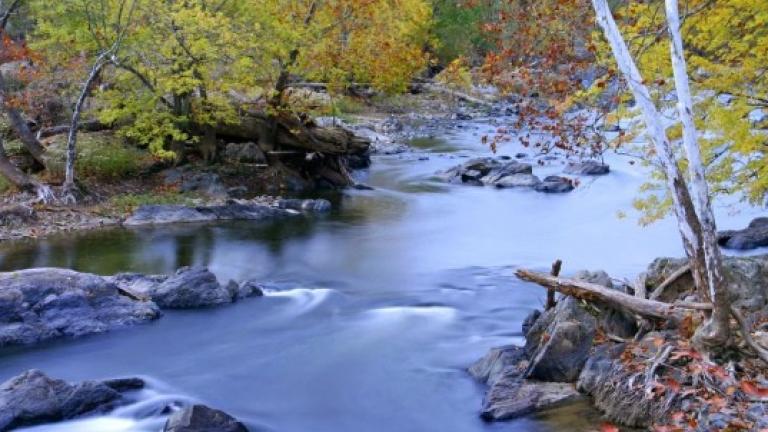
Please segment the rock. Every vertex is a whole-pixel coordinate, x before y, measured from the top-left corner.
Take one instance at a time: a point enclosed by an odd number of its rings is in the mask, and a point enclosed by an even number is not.
[[[605,175],[610,172],[610,167],[606,164],[593,160],[585,160],[587,161],[575,162],[570,162],[566,167],[564,171],[566,174],[577,175],[591,175],[589,176]]]
[[[231,303],[233,299],[232,295],[228,289],[220,285],[214,274],[204,267],[182,267],[174,275],[152,289],[151,294],[152,299],[162,308],[182,309],[208,307]]]
[[[228,162],[237,163],[260,164],[266,164],[267,162],[265,154],[257,144],[253,142],[247,142],[245,143],[231,143],[227,144],[224,153],[224,157]]]
[[[529,154],[520,152],[515,154],[515,158],[519,159],[523,159],[528,157],[528,155]]]
[[[498,188],[506,188],[527,187],[534,188],[541,183],[540,179],[536,176],[532,174],[511,174],[503,177],[497,180],[493,184]]]
[[[332,205],[329,200],[321,199],[308,199],[304,200],[300,199],[283,199],[277,202],[280,209],[287,209],[304,212],[309,212],[322,213],[331,211]]]
[[[533,187],[539,183],[539,179],[532,174],[532,165],[512,160],[508,157],[501,157],[502,161],[491,158],[477,158],[438,174],[438,178],[444,181],[478,186],[483,185],[495,186],[500,188],[515,187]]]
[[[237,292],[237,299],[241,299],[249,297],[260,297],[264,295],[264,287],[262,284],[252,280],[248,280],[243,282],[244,283],[239,284]]]
[[[590,314],[574,299],[569,296],[560,300],[555,307],[542,313],[527,333],[526,348],[530,361],[530,365],[526,373],[527,378],[551,382],[572,382],[576,380],[588,356],[597,328],[597,323],[594,317]]]
[[[568,178],[557,176],[548,176],[540,183],[533,188],[537,191],[547,193],[563,193],[572,191],[575,188],[572,181]]]
[[[260,204],[251,204],[229,203],[224,205],[202,206],[167,205],[142,205],[129,217],[122,224],[126,226],[158,225],[162,224],[179,223],[207,222],[229,220],[268,220],[292,215],[284,210],[271,207]]]
[[[472,115],[469,114],[464,112],[458,112],[453,115],[453,116],[455,120],[464,121],[468,121],[473,119]]]
[[[482,419],[498,421],[514,419],[534,412],[538,412],[557,407],[583,397],[575,389],[573,385],[568,383],[539,382],[519,379],[510,381],[500,381],[493,385],[485,397],[481,414]]]
[[[730,256],[724,257],[724,274],[733,305],[743,309],[747,312],[755,312],[768,306],[768,255],[759,255],[755,256]],[[687,259],[665,258],[658,258],[651,263],[646,271],[646,288],[650,294],[658,285],[686,263]],[[660,301],[671,302],[681,300],[693,290],[693,281],[691,276],[688,272],[671,284],[659,298]]]
[[[635,318],[630,314],[622,310],[616,309],[610,306],[596,303],[595,306],[597,310],[598,324],[603,330],[609,334],[625,338],[632,338],[638,331]],[[583,270],[576,273],[574,279],[600,285],[612,289],[620,290],[613,282],[609,275],[603,270],[592,272]]]
[[[521,376],[525,370],[525,365],[521,363],[527,360],[527,351],[522,347],[511,345],[493,348],[482,358],[473,364],[468,370],[471,376],[479,381],[488,385],[492,385],[505,377],[512,377],[516,378]]]
[[[33,207],[20,204],[16,204],[3,207],[0,207],[0,226],[7,228],[14,228],[25,225],[37,220],[37,214]]]
[[[526,348],[511,346],[490,349],[489,353],[469,368],[470,374],[479,381],[491,386],[484,399],[481,411],[481,417],[489,421],[513,419],[530,413],[554,407],[580,397],[572,385],[565,383],[552,383],[528,380],[522,378],[528,364]]]
[[[248,432],[248,429],[240,422],[231,416],[221,411],[210,408],[204,405],[195,405],[176,412],[169,417],[162,432]]]
[[[527,335],[530,329],[541,315],[541,313],[537,308],[530,313],[526,317],[523,321],[522,326],[522,331],[523,335],[527,337]]]
[[[592,396],[593,403],[611,421],[631,427],[646,428],[676,410],[676,403],[679,399],[670,399],[676,397],[676,392],[668,392],[662,397],[649,398],[635,386],[631,385],[632,381],[630,377],[634,372],[626,368],[620,358],[624,350],[624,344],[612,344],[608,343],[597,347],[584,366],[577,384],[577,390]],[[649,333],[641,342],[645,348],[647,354],[651,359],[659,349],[652,341],[659,333]]]
[[[158,307],[153,302],[137,300],[121,293],[117,285],[104,277],[62,269],[48,268],[40,268],[0,274],[0,346],[32,344],[60,337],[74,337],[103,332],[152,320],[161,316]]]
[[[0,386],[0,431],[5,431],[20,427],[71,419],[87,414],[108,411],[129,401],[123,394],[127,391],[135,390],[134,386],[115,385],[116,380],[102,382],[92,381],[70,384],[62,380],[54,379],[37,370],[29,370],[7,381]],[[137,378],[120,380],[124,382],[144,382]]]
[[[199,172],[184,175],[179,188],[180,191],[185,193],[194,192],[200,193],[213,198],[223,198],[227,197],[227,192],[226,188],[221,181],[218,174],[212,173]]]
[[[746,229],[738,230],[723,231],[718,234],[718,243],[725,248],[740,250],[745,250],[768,246],[768,217],[760,217],[752,220]]]

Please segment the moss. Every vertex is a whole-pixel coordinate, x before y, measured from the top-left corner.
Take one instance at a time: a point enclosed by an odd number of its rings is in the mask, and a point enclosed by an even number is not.
[[[81,133],[78,137],[77,156],[75,169],[78,177],[100,180],[115,180],[136,175],[153,162],[151,156],[146,152],[126,144],[111,132],[100,132],[96,133]],[[66,134],[54,136],[49,142],[47,155],[49,159],[48,167],[53,177],[63,176],[66,158]]]
[[[105,215],[120,216],[132,213],[139,207],[143,205],[169,205],[173,204],[192,205],[200,198],[197,195],[172,191],[157,191],[148,193],[134,194],[132,193],[119,195],[111,197],[107,202],[101,205],[98,212]]]

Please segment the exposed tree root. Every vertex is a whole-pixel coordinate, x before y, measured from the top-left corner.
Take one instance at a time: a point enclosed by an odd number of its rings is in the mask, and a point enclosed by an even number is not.
[[[689,272],[690,272],[691,268],[690,264],[686,264],[674,272],[666,279],[655,288],[651,293],[648,298],[651,300],[656,300],[663,294],[665,290],[680,278]]]

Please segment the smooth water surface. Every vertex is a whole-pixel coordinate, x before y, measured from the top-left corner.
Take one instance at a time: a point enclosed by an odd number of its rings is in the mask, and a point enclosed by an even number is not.
[[[564,260],[564,274],[583,269],[604,269],[617,278],[631,278],[657,256],[682,254],[674,223],[670,219],[642,229],[633,217],[618,219],[618,211],[631,212],[631,201],[643,179],[642,169],[618,157],[609,158],[612,174],[586,181],[574,192],[560,195],[436,183],[429,178],[437,171],[463,162],[467,156],[490,155],[478,137],[494,129],[489,123],[466,123],[437,140],[419,140],[420,153],[377,157],[372,168],[360,178],[376,190],[347,192],[334,198],[335,212],[328,216],[269,223],[236,222],[218,225],[184,225],[137,230],[116,229],[1,246],[0,270],[56,265],[101,274],[129,271],[152,273],[170,272],[183,265],[208,265],[222,281],[255,278],[274,288],[267,296],[212,310],[171,312],[155,323],[84,339],[60,341],[36,348],[8,350],[0,355],[0,380],[37,367],[52,376],[75,380],[137,375],[148,377],[154,385],[143,397],[147,406],[162,405],[170,396],[190,398],[224,410],[248,423],[255,430],[287,432],[435,431],[448,432],[501,431],[585,431],[595,426],[594,413],[581,404],[531,418],[490,426],[477,417],[484,389],[469,378],[464,369],[493,346],[521,342],[520,323],[529,311],[541,305],[543,289],[517,281],[513,274],[517,266],[545,269],[557,258]],[[37,431],[159,431],[163,420],[147,416],[145,405],[124,408],[106,417],[31,429]],[[742,227],[754,213],[719,209],[721,228]],[[559,161],[533,170],[540,177],[563,170]],[[500,153],[513,155],[523,149],[511,144],[502,147]]]

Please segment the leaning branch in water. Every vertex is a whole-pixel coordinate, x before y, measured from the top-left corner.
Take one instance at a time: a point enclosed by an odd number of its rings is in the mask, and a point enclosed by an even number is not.
[[[684,317],[686,309],[690,309],[684,304],[671,304],[657,301],[638,298],[600,285],[573,279],[557,277],[544,273],[520,269],[515,272],[517,277],[523,280],[533,282],[547,288],[553,289],[563,294],[587,301],[604,303],[619,309],[623,309],[641,316],[674,321],[679,321]]]

